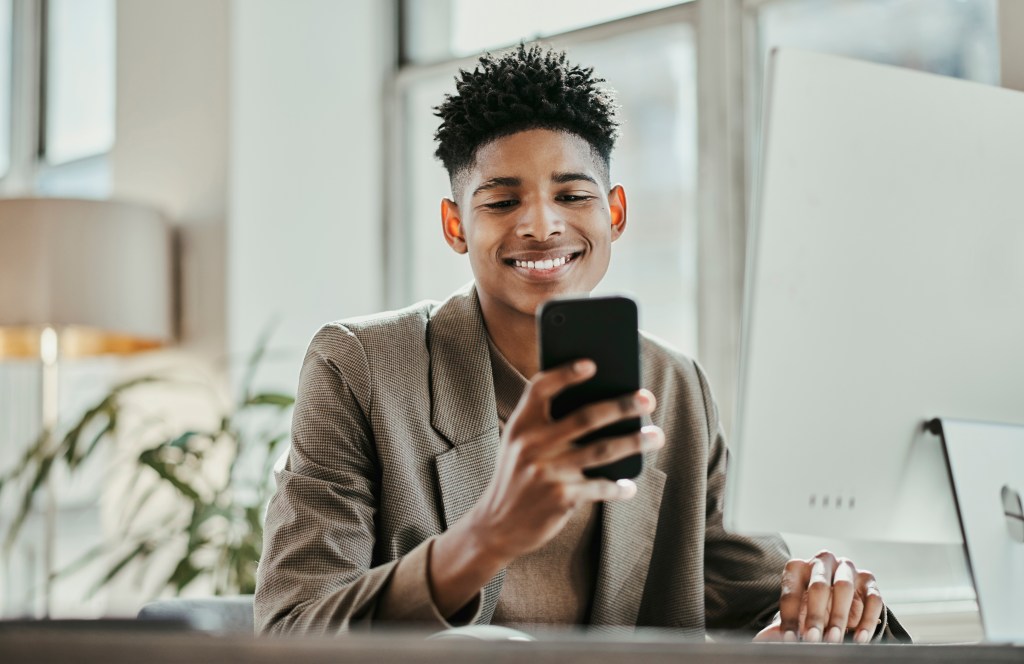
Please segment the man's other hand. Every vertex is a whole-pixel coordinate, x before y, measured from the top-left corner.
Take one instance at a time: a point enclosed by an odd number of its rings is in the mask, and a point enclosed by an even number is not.
[[[783,572],[779,611],[775,621],[756,636],[755,641],[797,641],[841,643],[849,632],[857,643],[870,643],[878,625],[884,605],[875,577],[871,572],[860,570],[848,558],[837,558],[831,551],[823,550],[809,560],[793,559],[788,562]]]

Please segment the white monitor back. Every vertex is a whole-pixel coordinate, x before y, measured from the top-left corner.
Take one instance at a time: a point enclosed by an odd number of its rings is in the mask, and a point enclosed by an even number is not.
[[[781,50],[772,55],[765,108],[764,141],[750,235],[737,421],[726,501],[726,526],[740,532],[788,532],[871,540],[953,542],[962,541],[939,439],[923,432],[922,424],[934,416],[1024,424],[1024,94],[953,79],[818,54]]]

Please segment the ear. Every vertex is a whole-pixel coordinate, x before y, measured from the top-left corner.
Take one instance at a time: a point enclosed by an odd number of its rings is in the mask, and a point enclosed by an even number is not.
[[[446,241],[456,253],[463,254],[467,253],[467,246],[462,227],[461,217],[458,206],[455,202],[446,198],[441,200],[441,217],[443,233]]]
[[[612,241],[617,240],[622,234],[626,228],[627,212],[627,202],[625,192],[621,185],[615,185],[608,194],[608,200],[610,211],[612,230]]]

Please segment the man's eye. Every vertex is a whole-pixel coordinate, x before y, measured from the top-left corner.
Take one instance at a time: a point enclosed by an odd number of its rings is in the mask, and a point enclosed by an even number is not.
[[[490,209],[502,209],[511,207],[515,205],[517,201],[513,199],[509,199],[485,204],[485,208],[486,207]]]
[[[580,202],[592,199],[592,196],[584,195],[575,195],[567,194],[556,197],[558,201],[565,202]]]

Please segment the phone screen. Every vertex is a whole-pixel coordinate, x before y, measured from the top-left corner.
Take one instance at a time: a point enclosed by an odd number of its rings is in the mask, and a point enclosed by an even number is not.
[[[637,307],[633,300],[622,296],[578,299],[554,299],[542,304],[538,317],[541,367],[546,370],[580,359],[591,359],[596,363],[597,372],[590,380],[565,390],[552,401],[551,414],[554,419],[559,419],[584,405],[633,393],[640,388],[640,369]],[[585,474],[592,477],[605,477],[612,480],[635,477],[642,471],[642,457],[638,454],[602,467],[585,470]],[[577,441],[580,446],[601,438],[626,435],[637,432],[642,425],[639,417],[618,422],[587,435]]]

